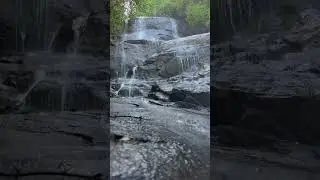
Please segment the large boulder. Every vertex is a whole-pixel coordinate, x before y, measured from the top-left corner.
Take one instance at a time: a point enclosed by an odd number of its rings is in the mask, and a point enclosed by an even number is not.
[[[172,77],[190,69],[197,69],[197,66],[202,66],[209,63],[210,59],[210,33],[206,33],[165,41],[157,41],[129,39],[129,36],[126,41],[119,42],[112,47],[111,52],[111,68],[115,71],[114,76],[122,77],[131,69],[135,66],[138,66],[137,71],[137,77],[143,78],[158,77],[164,77],[162,78]]]
[[[210,36],[209,32],[204,34],[196,35],[177,39],[163,42],[160,45],[159,52],[154,54],[146,60],[144,64],[141,68],[141,73],[145,73],[152,77],[156,75],[163,77],[171,77],[179,74],[185,71],[192,69],[192,67],[199,65],[209,64],[210,58],[210,44],[209,42]]]
[[[181,107],[187,108],[210,107],[210,70],[208,66],[207,69],[203,69],[196,72],[187,72],[164,80],[160,80],[155,83],[152,87],[147,97],[157,100],[164,101],[169,101],[177,103]]]

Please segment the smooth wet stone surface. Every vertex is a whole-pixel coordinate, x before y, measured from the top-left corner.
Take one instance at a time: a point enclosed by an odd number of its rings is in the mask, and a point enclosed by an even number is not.
[[[181,109],[160,106],[151,104],[146,100],[134,98],[113,98],[111,102],[111,133],[124,138],[122,138],[118,141],[111,142],[111,172],[112,176],[125,178],[138,176],[144,179],[208,179],[209,175],[209,149],[210,143],[209,132],[209,114],[193,112]]]

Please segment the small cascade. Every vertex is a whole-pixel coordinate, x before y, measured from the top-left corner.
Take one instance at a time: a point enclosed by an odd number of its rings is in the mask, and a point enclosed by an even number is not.
[[[126,74],[122,80],[120,87],[115,93],[116,96],[119,96],[119,92],[125,88],[129,89],[128,90],[128,95],[129,97],[133,97],[132,91],[133,89],[136,78],[136,74],[137,72],[138,66],[134,66],[133,68],[128,70],[126,73]]]
[[[126,59],[127,59],[124,47],[124,42],[122,42],[121,45],[121,69],[120,76],[125,77],[126,75]]]
[[[15,19],[16,23],[15,27],[16,39],[16,48],[19,52],[20,50],[25,51],[28,49],[37,50],[42,50],[48,48],[48,13],[49,5],[47,0],[27,0],[29,1],[21,0],[15,0],[15,15],[16,13]],[[33,40],[31,41],[26,41],[26,36]],[[22,31],[24,34],[22,39]]]
[[[124,88],[126,84],[125,85],[126,81],[126,77],[128,76],[128,72],[130,71],[128,71],[125,73],[124,80],[121,84],[119,89],[115,92],[115,95],[118,96],[120,91]]]
[[[147,40],[151,41],[162,40],[169,40],[178,38],[177,23],[174,19],[166,17],[137,17],[134,19],[130,20],[130,32],[132,32],[129,39],[132,40]]]
[[[34,77],[34,81],[25,93],[18,97],[18,101],[20,102],[24,102],[26,98],[30,93],[39,83],[45,79],[46,75],[45,71],[41,70],[39,70],[35,72]]]
[[[124,45],[125,45],[125,41],[127,37],[127,35],[125,32],[122,37],[122,40],[120,44],[121,44],[120,48],[122,49],[120,49],[121,55],[120,53],[121,57],[121,72],[120,74],[125,77],[127,72],[126,68],[127,58]],[[128,22],[126,19],[124,27],[126,30],[128,26]]]
[[[36,41],[32,42],[36,44],[33,45],[38,49],[46,49],[48,46],[48,21],[48,1],[38,0],[32,0],[32,5],[34,21],[32,29],[33,29],[34,35],[35,36],[34,39]],[[26,3],[25,6],[28,6]],[[23,12],[26,13],[28,12]]]
[[[195,47],[186,51],[187,50],[183,48],[177,50],[174,54],[174,55],[177,59],[177,60],[180,65],[181,72],[187,71],[188,70],[195,66],[199,63],[200,63],[201,59],[202,59],[199,54],[203,52],[200,51],[204,51],[203,49],[209,47],[199,46],[197,47]],[[184,46],[182,45],[181,45],[182,47]],[[186,48],[186,46],[184,47]]]
[[[180,56],[178,57],[181,67],[181,71],[184,72],[185,71],[184,64],[184,59]]]
[[[174,38],[179,38],[178,32],[177,23],[174,19],[170,18],[171,26],[171,28],[173,31]]]
[[[141,39],[142,39],[146,36],[145,33],[146,26],[145,21],[142,20],[144,19],[139,18],[137,19],[136,20],[136,25],[134,31],[138,32],[138,37],[136,38]]]
[[[132,75],[129,81],[129,88],[128,86],[129,90],[129,97],[133,96],[132,95],[132,87],[134,83],[135,79],[136,72],[137,70],[137,66],[136,66],[132,68]]]

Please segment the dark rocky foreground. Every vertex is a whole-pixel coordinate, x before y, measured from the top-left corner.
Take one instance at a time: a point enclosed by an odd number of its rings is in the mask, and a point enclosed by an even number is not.
[[[108,133],[102,128],[101,123],[104,120],[99,112],[60,112],[50,112],[46,113],[12,114],[5,115],[1,115],[1,154],[0,179],[57,179],[61,178],[74,179],[107,179],[109,163],[108,159],[109,155],[109,148]]]
[[[108,179],[109,167],[112,173],[110,179],[198,179],[209,178],[209,115],[205,113],[200,114],[189,110],[168,108],[150,104],[148,101],[122,99],[112,99],[111,110],[111,139],[109,135],[109,129],[106,112],[96,111],[62,112],[46,112],[22,114],[11,114],[1,115],[1,155],[0,178],[10,177],[13,179],[18,176],[22,179],[34,178],[39,179],[55,179],[64,177],[68,179]],[[109,153],[109,143],[111,148]]]
[[[71,56],[60,54],[38,53],[21,56],[4,58],[1,62],[1,84],[1,141],[1,162],[0,179],[14,179],[18,178],[25,179],[57,179],[61,178],[78,179],[105,179],[109,177],[109,153],[109,137],[108,128],[103,126],[106,122],[107,116],[103,114],[108,112],[106,108],[106,99],[108,95],[104,87],[108,78],[107,74],[101,75],[100,70],[108,67],[105,62],[89,61],[87,56]],[[30,93],[23,98],[31,87]],[[19,58],[19,62],[14,60]]]
[[[214,175],[210,177],[215,180],[234,180],[238,179],[253,180],[271,180],[275,179],[292,180],[314,180],[319,179],[320,175],[319,170],[319,158],[318,154],[314,153],[314,147],[299,145],[290,145],[282,147],[284,151],[291,151],[289,155],[284,153],[264,152],[253,150],[249,150],[241,148],[230,148],[215,146],[211,151],[211,156],[213,157],[214,171]]]

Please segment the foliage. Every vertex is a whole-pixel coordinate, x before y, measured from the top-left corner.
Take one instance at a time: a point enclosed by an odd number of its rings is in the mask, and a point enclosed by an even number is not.
[[[114,35],[122,31],[123,29],[123,25],[126,17],[124,16],[125,8],[125,3],[124,5],[125,0],[111,0],[110,3],[110,30],[111,35]]]
[[[125,19],[140,16],[164,16],[173,17],[178,16],[184,18],[186,22],[193,26],[198,25],[209,25],[210,19],[210,0],[110,0],[111,14],[111,34],[121,33],[124,28],[123,27]],[[130,12],[127,17],[124,15],[125,7],[125,1],[130,2]]]
[[[210,24],[210,7],[209,3],[205,2],[196,3],[192,2],[191,2],[187,5],[186,10],[186,18],[187,22],[193,25],[203,24],[208,25]]]
[[[133,5],[134,7],[133,16],[146,16],[161,15],[165,15],[170,16],[172,13],[177,12],[181,12],[183,5],[184,0],[163,0],[159,1],[155,0],[144,0],[138,1],[139,0],[135,1]]]

